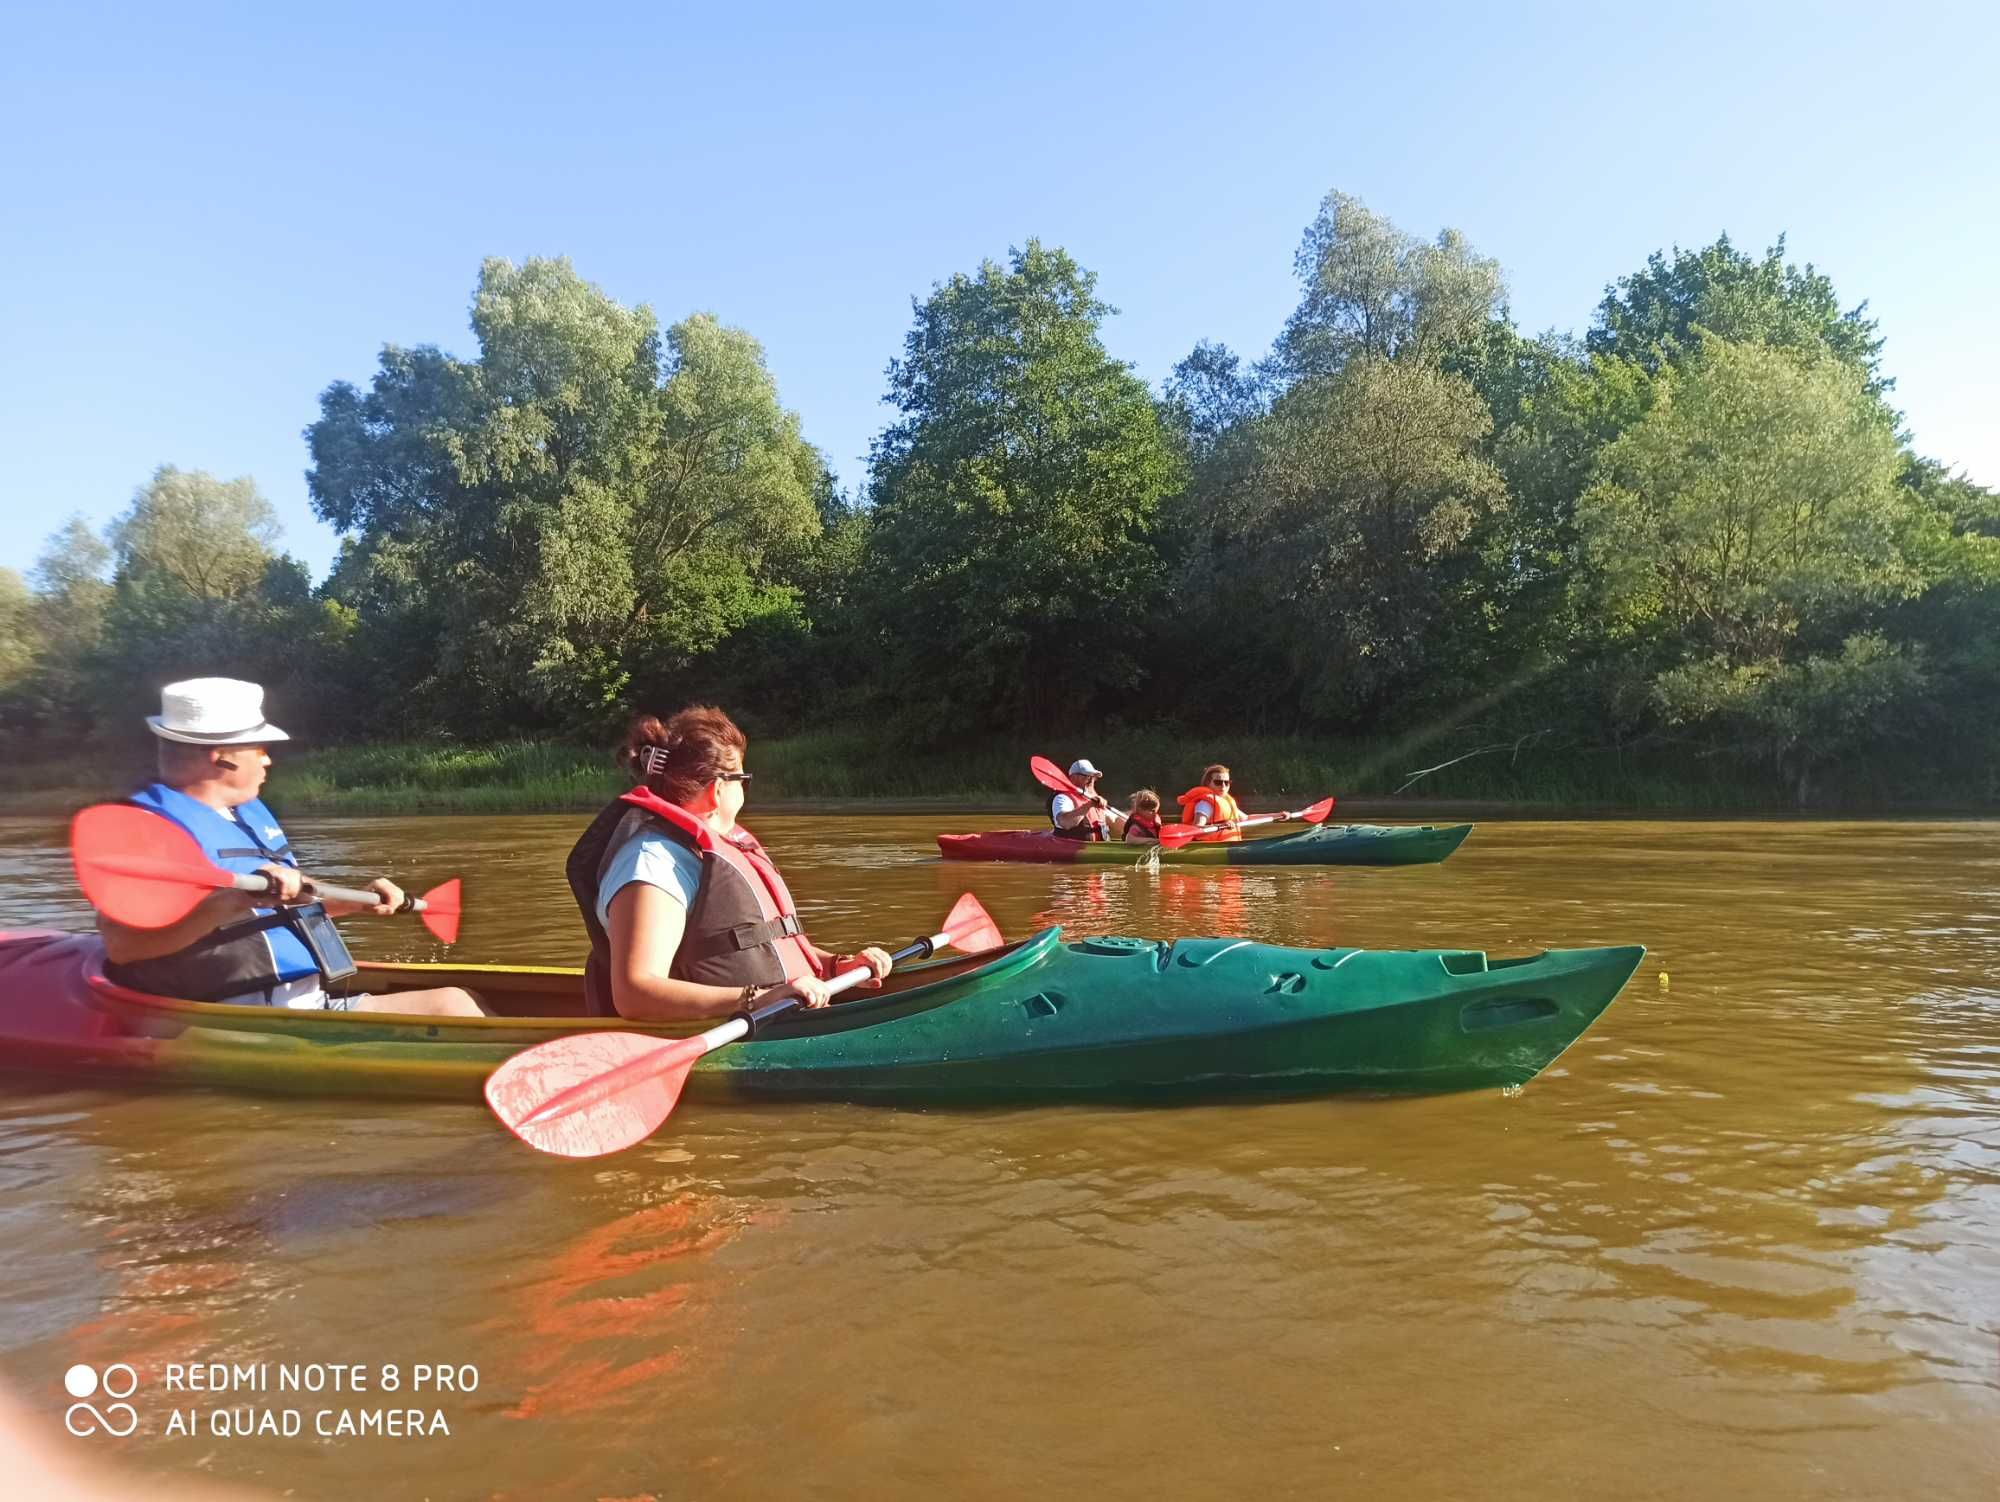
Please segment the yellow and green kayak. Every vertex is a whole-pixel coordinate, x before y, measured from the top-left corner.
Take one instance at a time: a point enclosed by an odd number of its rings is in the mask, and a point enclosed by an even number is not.
[[[933,1101],[1184,1095],[1202,1093],[1444,1090],[1524,1084],[1557,1057],[1609,1006],[1645,954],[1640,946],[1561,950],[1502,960],[1474,950],[1381,951],[1290,948],[1231,939],[1066,939],[1054,928],[991,955],[934,962],[894,973],[881,991],[779,1021],[762,1037],[711,1054],[694,1069],[690,1089],[826,1099]],[[583,1018],[580,970],[500,966],[364,965],[352,984],[377,993],[454,983],[471,987],[508,1015],[463,1020],[170,1001],[129,991],[106,980],[97,937],[41,932],[0,934],[0,1069],[262,1092],[478,1100],[485,1075],[514,1052],[568,1032],[633,1024]],[[698,1028],[636,1028],[665,1037]]]
[[[1131,864],[1157,851],[1161,862],[1178,865],[1243,866],[1312,865],[1337,866],[1391,866],[1438,863],[1453,853],[1469,834],[1473,825],[1418,826],[1348,825],[1325,824],[1287,835],[1230,842],[1197,842],[1171,849],[1142,842],[1086,841],[1063,837],[1046,830],[1013,830],[936,836],[941,852],[948,859],[1048,863]]]

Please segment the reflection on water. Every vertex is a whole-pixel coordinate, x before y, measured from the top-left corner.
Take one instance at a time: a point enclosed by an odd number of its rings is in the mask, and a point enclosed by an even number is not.
[[[569,1496],[1235,1494],[1987,1497],[2000,1460],[2000,865],[1990,824],[1489,823],[1446,866],[1400,872],[947,866],[931,857],[937,820],[782,817],[759,820],[821,941],[842,946],[921,934],[969,887],[1009,929],[1235,934],[1287,944],[1531,948],[1641,940],[1652,953],[1623,998],[1560,1064],[1521,1093],[1128,1110],[1085,1107],[969,1112],[690,1104],[645,1148],[593,1165],[536,1159],[471,1110],[6,1087],[0,1098],[0,1368],[50,1413],[72,1360],[427,1360],[477,1363],[480,1390],[450,1406],[451,1440],[186,1442],[148,1433],[123,1444],[128,1460],[248,1478],[302,1495]],[[559,865],[581,819],[320,821],[293,832],[328,874],[467,879],[466,958],[576,962],[580,933]],[[78,922],[56,829],[19,820],[0,827],[0,924]],[[365,956],[436,957],[419,926],[349,924]]]

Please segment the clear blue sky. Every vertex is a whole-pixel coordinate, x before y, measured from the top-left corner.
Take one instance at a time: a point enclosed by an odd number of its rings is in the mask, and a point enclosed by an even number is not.
[[[329,381],[367,381],[384,342],[472,350],[466,308],[482,257],[563,254],[619,300],[650,302],[665,322],[704,308],[761,339],[785,400],[851,487],[885,417],[883,369],[909,326],[911,297],[1032,235],[1064,246],[1101,277],[1111,349],[1154,383],[1202,336],[1261,353],[1295,300],[1290,257],[1322,194],[1338,186],[1422,236],[1451,224],[1504,265],[1521,326],[1582,330],[1605,285],[1659,247],[1707,244],[1720,230],[1754,250],[1778,236],[1883,320],[1885,361],[1919,448],[2000,486],[2000,116],[1992,102],[2000,20],[1992,4],[1600,7],[1428,6],[1413,20],[1379,6],[882,4],[804,6],[35,6],[12,12],[0,71],[0,562],[25,568],[67,513],[108,520],[160,462],[255,478],[279,509],[288,547],[323,572],[336,541],[306,507],[302,431]]]

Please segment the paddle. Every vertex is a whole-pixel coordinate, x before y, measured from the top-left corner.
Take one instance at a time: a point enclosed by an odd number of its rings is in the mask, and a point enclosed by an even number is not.
[[[1329,797],[1301,811],[1256,815],[1220,824],[1199,825],[1176,823],[1163,825],[1158,837],[1158,844],[1169,849],[1178,848],[1202,835],[1229,829],[1239,829],[1267,823],[1298,820],[1313,824],[1323,823],[1333,811],[1335,800]]]
[[[1081,804],[1099,803],[1109,810],[1109,805],[1102,795],[1086,792],[1061,769],[1044,757],[1034,755],[1030,760],[1031,771],[1038,782],[1051,791],[1067,794]]]
[[[1066,794],[1082,802],[1089,802],[1102,797],[1084,791],[1061,769],[1045,757],[1033,756],[1030,761],[1031,771],[1038,782],[1052,791]]]
[[[608,1030],[564,1036],[514,1055],[487,1077],[484,1094],[493,1112],[520,1140],[543,1152],[574,1158],[595,1157],[628,1148],[650,1136],[674,1110],[691,1067],[707,1053],[756,1033],[767,1023],[803,1005],[795,995],[741,1011],[722,1024],[690,1038],[662,1039],[628,1031]],[[998,947],[1004,941],[996,924],[970,892],[954,904],[941,931],[891,954],[892,965],[927,956],[950,944],[971,955]],[[830,979],[826,988],[836,995],[870,976],[870,968],[863,964]]]
[[[135,928],[158,929],[179,921],[213,890],[230,889],[259,894],[274,894],[277,886],[268,874],[232,873],[213,864],[192,835],[171,821],[133,805],[104,804],[83,809],[72,822],[71,850],[79,883],[92,905],[112,920]],[[461,883],[455,878],[418,897],[406,896],[396,912],[415,911],[429,931],[447,945],[456,941],[461,917]],[[303,895],[374,906],[382,901],[379,893],[307,881]]]

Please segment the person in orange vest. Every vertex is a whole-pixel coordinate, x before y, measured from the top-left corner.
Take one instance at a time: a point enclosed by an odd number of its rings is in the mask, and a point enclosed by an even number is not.
[[[1196,841],[1210,843],[1240,841],[1243,835],[1233,825],[1244,815],[1230,793],[1233,780],[1229,766],[1211,763],[1204,771],[1200,782],[1179,798],[1182,815],[1181,822],[1205,827],[1216,826],[1213,831],[1196,836]]]

